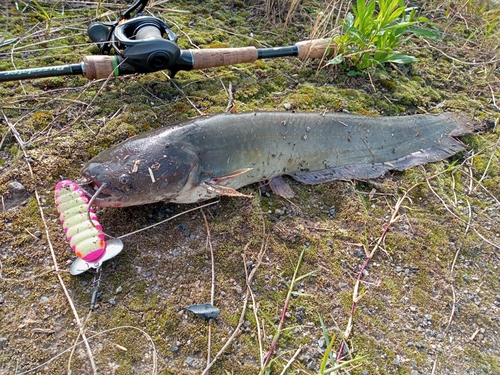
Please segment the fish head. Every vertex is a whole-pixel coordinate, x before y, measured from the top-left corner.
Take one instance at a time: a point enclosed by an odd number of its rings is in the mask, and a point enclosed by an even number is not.
[[[140,138],[136,140],[132,139],[102,152],[88,162],[82,169],[81,173],[90,185],[85,189],[89,195],[100,189],[98,193],[94,198],[92,204],[103,207],[122,207],[146,204],[161,201],[171,201],[193,184],[200,166],[198,157],[190,145],[182,142],[170,143],[157,141],[154,143]]]

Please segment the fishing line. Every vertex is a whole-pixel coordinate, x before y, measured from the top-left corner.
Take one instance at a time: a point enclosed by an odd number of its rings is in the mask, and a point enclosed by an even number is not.
[[[126,234],[116,237],[117,239],[121,239],[128,236],[147,230],[167,222],[172,220],[187,213],[200,209],[207,207],[220,202],[220,200],[218,200],[187,210],[182,212],[178,214],[166,219],[159,222],[146,227]]]
[[[88,203],[87,212],[87,217],[93,227],[103,233],[107,237],[115,239],[116,237],[108,234],[101,229],[97,228],[91,216],[91,206],[92,204],[99,194],[107,184],[103,183],[95,192],[91,197],[91,198]]]
[[[207,207],[220,202],[220,200],[215,200],[217,201],[210,202],[203,205],[184,211],[169,218],[163,220],[159,222],[137,230],[124,234],[120,236],[112,236],[101,230],[102,233],[108,237],[114,239],[121,239],[155,227],[165,223],[181,216],[187,213],[200,209]],[[104,182],[95,192],[92,196],[88,203],[88,208],[87,213],[88,219],[97,230],[94,222],[91,218],[91,214],[90,209],[92,204],[107,184]]]

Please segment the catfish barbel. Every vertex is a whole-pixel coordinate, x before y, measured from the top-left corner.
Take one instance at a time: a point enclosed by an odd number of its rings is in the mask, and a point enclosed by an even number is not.
[[[293,192],[281,176],[287,175],[304,184],[316,184],[337,180],[377,178],[390,170],[404,170],[417,165],[445,159],[466,148],[456,137],[472,133],[473,128],[468,117],[456,114],[420,115],[389,117],[375,117],[334,113],[255,112],[257,113],[225,114],[195,118],[170,127],[160,128],[131,138],[97,155],[81,171],[94,188],[104,186],[99,196],[95,197],[94,204],[104,207],[123,207],[163,201],[178,203],[192,203],[223,195],[234,196],[249,196],[237,192],[238,188],[257,182],[268,180],[273,192],[286,197],[293,197]]]

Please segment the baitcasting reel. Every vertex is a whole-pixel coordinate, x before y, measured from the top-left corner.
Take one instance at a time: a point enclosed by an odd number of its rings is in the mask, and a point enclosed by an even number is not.
[[[102,54],[108,55],[112,50],[134,68],[135,72],[145,73],[168,69],[179,59],[181,51],[177,44],[177,35],[161,20],[155,17],[145,16],[141,14],[146,5],[148,0],[140,0],[127,10],[117,22],[97,22],[90,25],[87,31],[91,40],[97,43]]]

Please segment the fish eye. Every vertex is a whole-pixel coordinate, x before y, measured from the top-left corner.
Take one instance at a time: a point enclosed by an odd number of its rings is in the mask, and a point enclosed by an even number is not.
[[[118,180],[120,184],[125,185],[129,183],[130,177],[128,175],[124,174],[120,176],[119,176]]]

